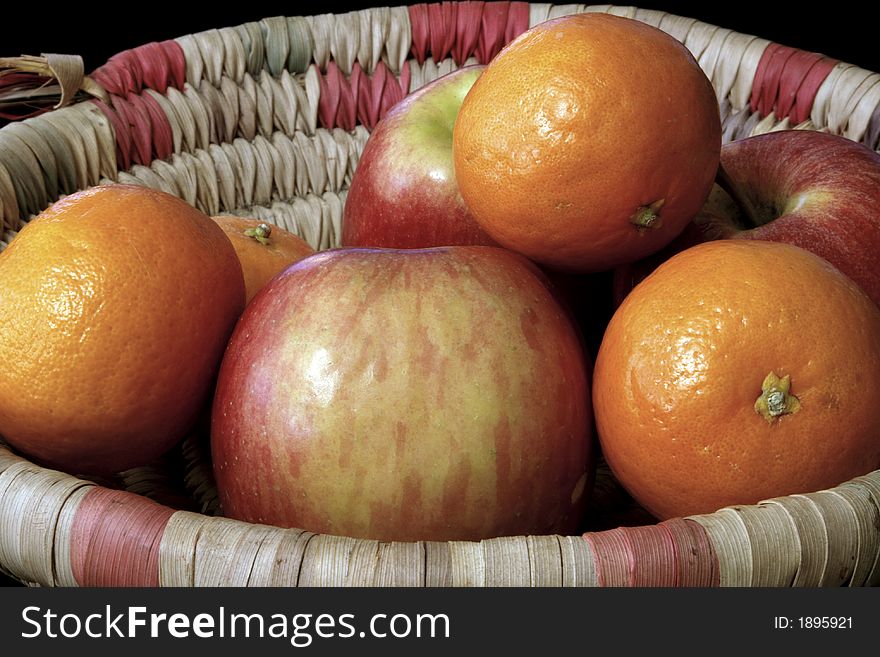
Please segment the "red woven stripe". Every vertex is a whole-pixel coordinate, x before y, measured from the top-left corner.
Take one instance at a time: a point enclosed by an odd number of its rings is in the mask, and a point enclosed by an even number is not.
[[[132,96],[136,99],[136,104],[143,108],[144,112],[149,116],[151,129],[152,159],[165,159],[173,154],[173,130],[166,114],[157,101],[148,94]]]
[[[676,547],[673,535],[661,524],[636,527],[622,527],[601,532],[588,533],[584,535],[593,547],[597,577],[600,586],[627,587],[675,587],[679,579],[676,555]]]
[[[720,579],[717,556],[703,527],[694,521],[679,518],[652,525],[632,527],[620,527],[606,531],[585,533],[583,537],[591,546],[594,557],[597,581],[602,587],[718,587]]]
[[[463,1],[458,3],[458,9],[455,27],[455,38],[452,53],[453,59],[458,66],[462,66],[471,54],[476,51],[481,31],[483,9],[486,2],[476,1]]]
[[[488,63],[503,47],[529,28],[529,2],[481,1],[462,1],[457,2],[423,3],[409,5],[408,9],[411,26],[411,52],[420,65],[430,55],[437,63],[451,56],[459,67],[471,56],[475,56],[479,63]]]
[[[136,48],[123,51],[113,56],[103,65],[90,74],[108,93],[123,96],[133,93],[140,93],[145,87],[164,93],[169,85],[181,89],[185,83],[186,67],[185,57],[182,49],[176,41],[170,40],[161,42],[152,42]]]
[[[774,43],[769,45],[764,52],[758,66],[752,92],[751,103],[753,111],[758,111],[762,116],[766,116],[773,111],[779,91],[779,81],[786,61],[794,54],[794,50]]]
[[[351,130],[355,128],[357,102],[354,89],[334,61],[330,61],[325,74],[320,76],[320,94],[318,111],[319,119],[325,128],[341,127],[347,130]]]
[[[692,520],[678,518],[664,521],[660,524],[670,536],[675,549],[677,580],[675,585],[679,587],[718,587],[720,579],[717,555],[705,530],[700,524]]]
[[[166,41],[159,43],[149,43],[139,48],[134,51],[140,60],[140,65],[143,75],[142,80],[146,88],[153,89],[164,94],[168,87],[182,88],[185,81],[185,60],[182,49],[175,41]]]
[[[675,545],[671,534],[661,525],[651,525],[647,526],[622,528],[632,556],[632,570],[630,576],[630,585],[638,587],[671,587],[676,586],[678,579]]]
[[[117,96],[112,98],[112,107],[129,126],[128,135],[130,139],[130,144],[128,148],[132,163],[145,165],[151,163],[151,137],[152,129],[148,115],[140,111],[131,100]],[[129,97],[134,99],[138,97],[133,95]]]
[[[528,30],[530,21],[530,2],[510,2],[505,31],[505,44],[510,42],[524,32]]]
[[[408,94],[411,79],[409,66],[405,62],[399,80],[382,61],[376,67],[372,75],[366,74],[357,62],[353,65],[351,77],[347,78],[334,62],[329,62],[325,75],[319,73],[320,93],[318,108],[318,116],[321,126],[328,129],[337,127],[350,131],[354,129],[358,122],[371,130],[391,107]]]
[[[127,492],[95,487],[82,499],[73,519],[70,556],[73,575],[80,586],[115,587],[124,586],[155,587],[159,585],[159,549],[162,535],[173,511],[146,498]]]
[[[416,3],[418,4],[409,5],[408,10],[411,27],[411,51],[413,56],[420,65],[426,61],[429,50],[430,29],[429,24],[430,19],[427,3]]]
[[[476,47],[476,57],[478,62],[482,64],[488,63],[501,49],[505,43],[510,5],[510,2],[487,2],[482,9],[481,26]]]
[[[751,110],[765,116],[774,113],[779,120],[788,117],[797,125],[808,118],[818,89],[837,62],[820,54],[808,52],[772,43],[764,51],[758,65],[753,83],[750,104]]]
[[[791,115],[792,121],[796,124],[803,122],[810,116],[816,96],[820,87],[839,61],[828,57],[823,57],[812,65],[799,85]]]
[[[799,88],[812,67],[823,58],[820,54],[797,50],[789,58],[780,75],[778,95],[775,106],[775,111],[778,117],[789,116],[794,106]]]
[[[455,28],[456,22],[458,3],[454,2],[431,3],[428,8],[429,24],[430,51],[435,62],[439,62],[448,57],[454,45],[456,32]]]
[[[122,170],[126,170],[130,168],[131,164],[131,146],[132,140],[128,123],[112,108],[99,99],[96,99],[90,102],[95,103],[109,120],[112,126],[115,137],[117,167]]]
[[[405,97],[409,92],[411,79],[409,65],[405,62],[401,72],[399,82],[391,72],[386,69],[387,73],[386,83],[383,85],[380,102],[380,120],[388,111],[388,110]]]
[[[94,101],[111,122],[114,130],[116,142],[117,165],[120,170],[127,170],[134,164],[148,165],[155,159],[164,159],[173,153],[173,133],[168,118],[155,99],[148,95],[130,94],[125,97],[111,95],[109,105],[99,100]]]
[[[590,544],[594,558],[594,564],[598,585],[602,587],[620,587],[629,586],[633,557],[632,553],[622,529],[618,528],[599,532],[590,532],[583,534],[583,538]]]
[[[354,93],[357,104],[356,110],[358,122],[370,128],[378,121],[379,115],[379,108],[378,97],[374,97],[368,87],[378,81],[381,83],[378,71],[379,65],[376,70],[377,74],[372,77],[372,78],[364,73],[359,63],[355,62],[353,66],[350,83],[354,89]]]

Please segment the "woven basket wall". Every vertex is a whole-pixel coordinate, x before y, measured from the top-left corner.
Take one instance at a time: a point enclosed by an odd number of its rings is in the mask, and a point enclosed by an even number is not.
[[[880,75],[855,66],[680,16],[628,7],[506,2],[452,2],[366,10],[337,15],[275,18],[193,34],[120,53],[71,89],[66,80],[65,106],[0,128],[0,216],[3,248],[25,222],[63,195],[103,182],[137,183],[173,193],[209,214],[229,213],[260,218],[295,232],[321,250],[338,244],[347,187],[369,132],[391,104],[436,77],[468,63],[485,63],[518,33],[548,18],[581,11],[606,11],[641,20],[671,33],[691,50],[718,91],[725,141],[787,127],[830,131],[877,149],[880,138]],[[473,542],[382,543],[244,523],[219,517],[204,433],[197,431],[161,462],[95,482],[35,466],[0,443],[0,569],[23,583],[45,586],[504,586],[859,586],[880,584],[880,471],[818,491],[656,523],[633,506],[606,471],[599,477],[593,499],[596,528],[578,536],[520,536]],[[84,98],[79,87],[91,89],[93,98]]]

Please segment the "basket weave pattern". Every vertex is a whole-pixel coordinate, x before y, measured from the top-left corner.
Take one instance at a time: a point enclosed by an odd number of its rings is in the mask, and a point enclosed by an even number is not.
[[[294,232],[320,250],[338,245],[346,190],[370,130],[394,102],[437,77],[466,64],[487,62],[514,36],[549,18],[582,11],[603,11],[638,19],[667,31],[690,49],[715,87],[720,102],[724,142],[782,128],[825,130],[878,148],[880,139],[880,76],[856,66],[664,12],[617,6],[510,2],[457,2],[370,9],[337,15],[279,17],[190,35],[121,52],[88,76],[106,93],[0,128],[0,216],[3,248],[26,222],[63,195],[100,183],[136,183],[170,192],[209,214],[227,213],[259,218]],[[581,536],[516,536],[473,542],[386,543],[243,523],[220,517],[203,432],[196,432],[160,463],[123,473],[111,481],[92,481],[38,467],[0,443],[0,569],[24,583],[45,586],[825,586],[880,584],[880,470],[826,491],[805,493],[654,524],[619,516],[620,525],[588,531]],[[594,503],[611,505],[625,498],[607,475],[598,480]]]

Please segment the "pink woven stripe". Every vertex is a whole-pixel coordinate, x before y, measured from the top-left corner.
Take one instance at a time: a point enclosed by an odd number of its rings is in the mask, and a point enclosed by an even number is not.
[[[652,525],[617,528],[599,532],[589,532],[582,535],[592,548],[598,585],[605,587],[718,587],[720,580],[717,556],[704,528],[694,521],[678,518]]]
[[[630,578],[630,585],[638,587],[671,587],[676,586],[679,579],[677,569],[676,550],[672,535],[661,524],[637,527],[623,528],[624,533],[632,555],[633,566]]]
[[[97,105],[109,120],[114,131],[116,151],[117,167],[122,170],[128,170],[131,165],[131,145],[132,139],[128,122],[122,117],[110,106],[98,99],[91,101]]]
[[[112,98],[112,107],[128,125],[130,129],[128,133],[131,142],[126,145],[130,160],[135,164],[148,164],[151,160],[151,134],[152,130],[148,115],[139,111],[142,107],[137,105],[131,100],[118,96]],[[137,98],[133,94],[132,99]]]
[[[185,82],[186,66],[184,52],[177,42],[173,40],[149,43],[136,48],[123,51],[113,56],[103,65],[90,74],[108,93],[123,96],[133,93],[139,93],[147,87],[164,94],[169,85],[182,90]]]
[[[515,1],[510,2],[504,39],[505,44],[510,42],[524,32],[528,30],[530,22],[530,3]]]
[[[131,96],[131,98],[136,106],[149,118],[152,159],[164,159],[173,154],[173,130],[165,112],[153,96],[145,94]]]
[[[810,117],[814,101],[819,89],[839,61],[825,56],[812,64],[798,87],[794,104],[791,114],[791,119],[797,125]]]
[[[692,520],[677,518],[665,521],[660,524],[669,535],[675,550],[677,579],[675,585],[679,587],[718,587],[720,579],[717,555],[703,526]]]
[[[812,53],[772,43],[764,51],[758,65],[753,83],[750,104],[751,110],[765,116],[774,113],[779,120],[789,117],[794,124],[799,124],[808,118],[818,89],[837,62],[818,53]]]
[[[464,1],[459,3],[455,26],[455,37],[452,53],[453,59],[458,66],[462,66],[470,55],[476,51],[482,24],[482,15],[485,2],[475,1]]]
[[[583,537],[590,545],[593,553],[597,582],[600,587],[622,587],[629,586],[631,572],[633,565],[633,556],[622,528],[597,532],[586,532]]]
[[[673,535],[663,525],[648,525],[637,527],[620,527],[611,530],[583,534],[593,548],[599,586],[626,587],[675,587],[679,579],[676,555],[676,547]]]
[[[155,159],[163,159],[173,154],[173,132],[168,118],[156,100],[147,94],[140,95],[132,93],[125,96],[111,95],[109,105],[97,99],[93,101],[109,119],[114,129],[116,143],[117,165],[121,170],[127,170],[134,164],[148,165]]]
[[[354,63],[351,76],[347,78],[333,61],[328,64],[326,73],[319,74],[320,94],[318,106],[318,116],[321,126],[328,129],[337,127],[350,131],[359,123],[371,130],[391,107],[408,94],[411,80],[409,65],[405,62],[399,80],[382,61],[376,67],[372,75],[365,73],[358,62]]]
[[[159,583],[159,548],[163,532],[174,511],[139,495],[95,486],[81,501],[73,519],[70,556],[72,571],[79,586],[114,587],[128,586],[143,587],[156,587]]]
[[[411,51],[413,56],[419,64],[425,63],[429,50],[430,29],[428,5],[424,3],[409,5],[408,10],[411,27]]]
[[[430,51],[435,62],[439,62],[448,57],[455,42],[455,27],[459,2],[444,2],[442,3],[432,3],[428,5]]]
[[[410,17],[412,41],[411,53],[421,65],[430,55],[436,63],[451,56],[458,66],[462,66],[469,57],[474,56],[479,63],[487,63],[509,42],[529,28],[529,2],[480,1],[463,1],[459,2],[419,3],[408,7]]]
[[[779,79],[786,62],[794,53],[794,49],[788,48],[772,42],[765,50],[759,63],[753,85],[750,103],[753,111],[758,111],[762,116],[766,116],[774,110],[779,89]]]
[[[325,74],[320,77],[320,95],[318,113],[322,125],[326,128],[341,127],[347,130],[353,130],[355,126],[357,104],[352,87],[339,68],[335,61],[330,61]]]
[[[509,12],[511,7],[510,3],[504,2],[487,2],[481,10],[481,25],[475,50],[477,60],[481,63],[488,63],[501,49],[507,42]]]

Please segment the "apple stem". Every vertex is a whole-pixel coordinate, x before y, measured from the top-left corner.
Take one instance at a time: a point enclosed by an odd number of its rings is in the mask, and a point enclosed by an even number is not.
[[[271,233],[271,227],[265,223],[261,223],[257,227],[246,229],[244,232],[245,235],[253,238],[262,244],[267,245],[270,243],[269,237]]]
[[[661,228],[662,222],[660,215],[660,210],[665,202],[665,199],[660,199],[648,205],[639,206],[630,218],[630,222],[640,230]]]
[[[739,206],[748,222],[748,227],[752,228],[757,227],[765,223],[761,218],[760,214],[747,195],[743,194],[740,189],[733,181],[723,164],[719,162],[715,180],[719,187],[730,196],[734,203]]]
[[[794,414],[800,410],[800,402],[798,398],[790,393],[791,380],[789,374],[781,378],[771,371],[762,382],[762,392],[756,401],[754,407],[756,412],[771,423],[783,414]]]

